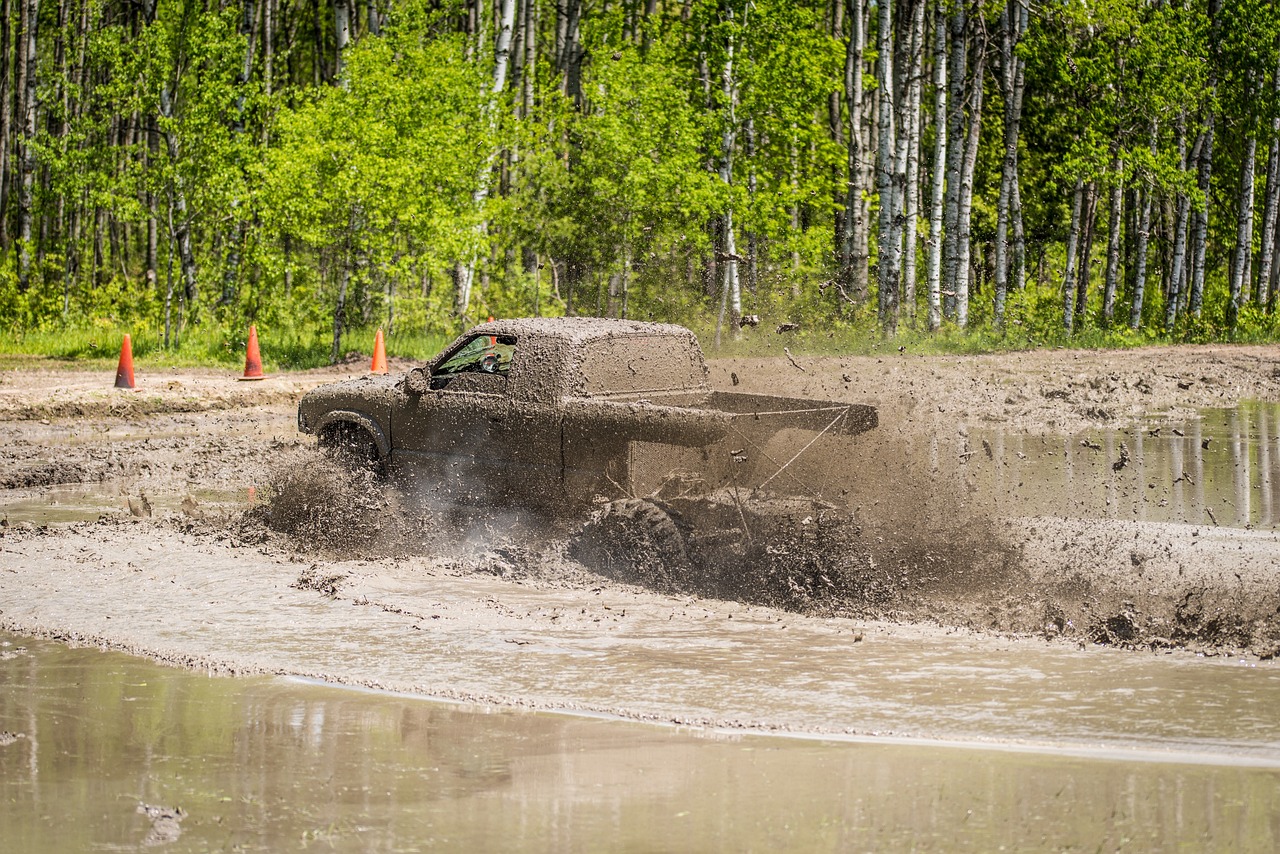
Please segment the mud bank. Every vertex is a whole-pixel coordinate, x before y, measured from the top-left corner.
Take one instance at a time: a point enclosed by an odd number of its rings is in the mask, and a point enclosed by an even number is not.
[[[924,431],[996,424],[1005,431],[1027,433],[1075,433],[1092,427],[1130,423],[1152,415],[1187,417],[1202,408],[1231,406],[1242,400],[1280,400],[1280,346],[1204,346],[1149,347],[1125,351],[1044,350],[972,356],[920,356],[907,352],[889,352],[877,357],[797,357],[794,362],[780,358],[711,360],[712,382],[723,387],[735,383],[744,391],[822,397],[837,394],[881,407],[881,425],[891,430]]]

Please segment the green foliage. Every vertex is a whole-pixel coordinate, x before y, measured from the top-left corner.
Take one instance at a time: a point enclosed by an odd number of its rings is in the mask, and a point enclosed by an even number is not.
[[[39,53],[37,249],[31,286],[19,289],[12,241],[0,261],[0,333],[15,350],[86,359],[102,337],[131,328],[144,359],[170,319],[169,360],[235,360],[229,344],[251,320],[275,332],[279,365],[323,361],[338,321],[352,350],[382,324],[396,341],[434,342],[479,317],[598,312],[685,322],[709,334],[716,328],[724,214],[733,212],[745,312],[766,318],[731,348],[776,352],[781,338],[763,331],[783,321],[800,322],[792,347],[880,352],[891,345],[950,352],[1038,346],[1127,346],[1164,341],[1273,340],[1275,316],[1248,303],[1233,330],[1226,326],[1226,259],[1234,239],[1243,151],[1252,135],[1264,160],[1280,105],[1273,77],[1280,59],[1280,17],[1266,0],[1225,3],[1214,21],[1206,5],[1119,0],[1034,5],[1019,55],[1028,63],[1018,171],[1028,256],[1049,258],[1044,278],[1009,296],[1005,329],[992,330],[990,287],[973,292],[970,329],[923,333],[923,277],[899,338],[883,339],[871,309],[836,301],[835,231],[849,177],[843,92],[848,21],[835,33],[831,4],[814,0],[697,0],[675,3],[584,4],[577,63],[558,24],[564,4],[535,0],[537,50],[528,52],[519,20],[504,90],[492,95],[497,23],[488,4],[471,36],[465,31],[468,3],[392,0],[378,34],[367,31],[362,10],[339,68],[330,8],[278,3],[269,80],[262,19],[246,30],[243,5],[158,0],[152,21],[142,5],[112,0],[70,0],[64,10],[43,4]],[[1060,287],[1072,192],[1077,180],[1151,193],[1155,208],[1146,303],[1139,331],[1099,330],[1096,285],[1084,326],[1069,337],[1062,328]],[[973,5],[972,34],[990,36],[972,218],[975,267],[991,262],[1004,135],[998,51],[999,2]],[[1161,336],[1173,203],[1180,193],[1209,215],[1209,275],[1203,311]],[[1215,116],[1215,161],[1208,193],[1198,190],[1192,148]],[[455,275],[472,263],[478,274],[466,317],[455,316]],[[195,286],[188,299],[177,237],[190,232]],[[873,90],[877,16],[872,14],[864,71]],[[936,135],[926,72],[923,151]],[[1101,201],[1092,259],[1100,263],[1108,234]],[[12,236],[17,213],[12,194],[2,216]],[[157,231],[154,267],[147,247],[151,224]]]
[[[318,276],[308,277],[301,287],[318,306],[326,304],[342,271],[352,271],[353,303],[368,302],[370,312],[380,315],[388,298],[399,302],[397,309],[432,320],[446,313],[448,293],[393,288],[397,282],[440,276],[464,248],[475,213],[469,206],[477,171],[493,141],[479,132],[480,82],[474,66],[466,62],[459,38],[422,41],[418,33],[393,27],[385,38],[363,40],[347,57],[347,86],[328,89],[293,110],[282,111],[273,129],[276,141],[254,171],[257,214],[271,240],[258,243],[256,257],[264,269],[266,288],[279,289],[292,260],[282,252],[284,242],[319,259]]]

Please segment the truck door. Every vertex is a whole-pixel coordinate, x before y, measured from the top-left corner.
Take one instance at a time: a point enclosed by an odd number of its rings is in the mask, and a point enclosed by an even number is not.
[[[512,336],[473,335],[437,362],[431,374],[430,390],[418,396],[403,390],[393,415],[393,462],[414,478],[417,486],[451,502],[488,503],[498,498],[509,455],[502,428],[509,410],[508,389],[517,340]]]

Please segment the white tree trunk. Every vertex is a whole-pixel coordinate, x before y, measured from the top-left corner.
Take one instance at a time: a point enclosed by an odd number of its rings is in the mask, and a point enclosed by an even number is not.
[[[1280,126],[1280,119],[1273,120],[1272,139],[1269,148],[1266,182],[1264,193],[1264,206],[1262,218],[1262,235],[1258,260],[1258,272],[1256,288],[1257,298],[1260,305],[1269,305],[1271,300],[1271,279],[1275,261],[1271,248],[1275,241],[1277,225],[1277,216],[1280,211]]]
[[[1025,58],[1017,55],[1016,50],[1025,29],[1027,11],[1020,0],[1012,0],[1013,10],[1006,4],[1001,16],[1002,89],[1004,94],[1004,149],[997,212],[997,225],[995,247],[994,325],[998,329],[1003,326],[1006,300],[1009,284],[1009,234],[1012,203],[1017,179],[1017,166],[1019,131],[1025,75]]]
[[[906,151],[904,215],[903,298],[910,318],[915,316],[917,265],[917,245],[919,202],[919,161],[925,30],[925,1],[916,0],[912,22],[910,62],[904,147]]]
[[[934,31],[935,143],[932,180],[927,277],[928,287],[928,323],[930,331],[937,331],[941,324],[941,273],[943,241],[942,236],[943,204],[946,175],[947,137],[947,58],[946,17],[943,5],[939,2],[934,11]]]
[[[979,43],[974,68],[973,85],[970,95],[970,120],[961,175],[961,185],[957,223],[956,320],[961,329],[967,327],[968,314],[971,237],[970,231],[974,177],[978,152],[983,104],[983,82],[987,45],[983,39]]]
[[[348,86],[345,76],[345,53],[350,41],[350,23],[352,8],[351,4],[352,0],[334,0],[335,63],[335,80],[344,88]]]
[[[850,0],[850,23],[852,30],[846,49],[845,78],[845,91],[848,119],[847,167],[848,171],[845,201],[844,232],[842,239],[842,278],[849,293],[859,302],[865,301],[867,294],[868,260],[866,251],[868,226],[863,202],[864,190],[864,165],[862,117],[864,106],[863,61],[865,49],[864,0]]]
[[[1249,277],[1247,269],[1252,249],[1254,206],[1254,182],[1257,139],[1252,135],[1246,140],[1242,163],[1236,243],[1231,269],[1230,295],[1227,311],[1228,326],[1235,327],[1238,313],[1248,296],[1244,289],[1245,283]]]
[[[1195,211],[1191,242],[1192,262],[1190,272],[1190,281],[1188,310],[1195,318],[1200,316],[1202,306],[1205,276],[1205,260],[1208,223],[1208,212],[1209,186],[1212,171],[1214,132],[1214,117],[1211,111],[1201,146],[1197,183],[1202,193],[1203,205]]]
[[[1012,287],[1019,291],[1025,289],[1026,283],[1026,243],[1020,187],[1019,166],[1015,161],[1014,179],[1012,184],[1011,213],[1014,234],[1012,263],[1013,267],[1013,274]]]
[[[965,125],[964,119],[965,78],[967,71],[967,33],[966,3],[955,2],[950,27],[949,111],[947,115],[949,147],[946,174],[946,193],[944,211],[944,234],[943,277],[944,281],[943,304],[944,315],[955,318],[957,314],[960,242],[959,214],[964,154]]]
[[[1154,190],[1153,182],[1148,177],[1143,188],[1143,198],[1140,211],[1136,244],[1136,255],[1134,285],[1129,322],[1130,328],[1136,331],[1140,327],[1145,294],[1146,280],[1148,264],[1147,259]],[[1156,128],[1153,123],[1151,134],[1151,148],[1154,158],[1158,153],[1158,144]]]
[[[22,33],[23,47],[22,57],[24,68],[22,93],[23,113],[23,129],[20,153],[19,225],[18,236],[20,242],[18,278],[20,291],[27,291],[30,278],[34,183],[37,164],[36,150],[37,66],[37,39],[39,0],[24,0],[22,20],[24,28]]]
[[[877,184],[880,200],[878,247],[878,303],[880,324],[885,334],[893,334],[896,330],[900,277],[901,245],[897,222],[899,209],[896,176],[896,141],[894,107],[892,2],[879,2],[879,13],[877,73],[879,96],[879,142],[877,160]]]
[[[732,337],[740,338],[741,297],[733,219],[733,209],[731,205],[724,216],[724,267],[720,309],[717,319],[714,342],[716,349],[720,346],[722,329],[727,308],[729,315],[728,319]],[[722,136],[722,150],[718,176],[727,186],[732,184],[733,153],[737,134],[736,113],[738,90],[734,75],[734,44],[731,36],[728,42],[726,60],[722,73],[722,89],[727,111]],[[730,9],[729,17],[731,22],[733,17]]]
[[[533,113],[537,62],[537,43],[538,5],[534,0],[526,0],[526,7],[523,38],[524,66],[522,82],[522,115],[527,117]]]
[[[1113,158],[1108,227],[1108,243],[1102,313],[1104,327],[1110,327],[1114,313],[1114,305],[1118,282],[1123,204],[1123,161],[1118,155]]]
[[[463,317],[468,309],[473,286],[478,255],[487,235],[488,222],[483,213],[485,204],[489,195],[494,163],[499,152],[496,147],[491,149],[477,177],[476,189],[473,193],[473,206],[480,218],[473,229],[473,242],[471,254],[457,268],[454,313],[456,317]],[[514,21],[516,0],[502,0],[501,15],[495,52],[493,74],[484,109],[487,127],[491,135],[496,128],[499,100],[505,88],[510,60],[510,48]]]
[[[1188,239],[1191,226],[1191,210],[1190,197],[1185,193],[1179,193],[1176,198],[1173,255],[1169,288],[1170,295],[1166,305],[1165,331],[1172,331],[1178,316],[1185,309],[1189,288]],[[1199,157],[1201,137],[1188,158],[1186,144],[1185,114],[1179,118],[1177,133],[1177,147],[1180,172],[1186,172],[1193,162],[1197,162]]]
[[[1084,192],[1084,183],[1082,178],[1077,178],[1073,193],[1070,226],[1066,251],[1066,263],[1062,289],[1063,295],[1063,326],[1067,333],[1071,333],[1073,329],[1075,291],[1075,272],[1081,224],[1081,211]]]
[[[166,120],[162,130],[170,163],[175,171],[172,193],[172,204],[177,213],[176,221],[172,226],[178,247],[184,290],[189,316],[193,314],[198,294],[197,273],[190,232],[190,220],[184,184],[180,171],[180,149],[176,135],[168,123],[173,120],[172,99],[167,86],[162,89],[160,99],[160,116]]]

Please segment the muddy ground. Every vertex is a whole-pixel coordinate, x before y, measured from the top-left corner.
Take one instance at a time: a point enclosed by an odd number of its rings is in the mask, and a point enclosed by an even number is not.
[[[669,614],[664,628],[679,653],[679,621],[740,612],[767,624],[802,619],[811,631],[851,637],[896,631],[965,632],[1042,644],[1275,657],[1280,651],[1280,545],[1275,530],[1097,518],[1074,511],[1029,518],[976,485],[975,473],[992,463],[989,434],[1087,438],[1090,430],[1150,431],[1152,418],[1185,424],[1201,407],[1226,407],[1243,400],[1280,401],[1280,347],[1178,347],[1119,352],[1041,352],[972,357],[919,357],[907,352],[874,357],[717,360],[710,366],[715,387],[873,404],[880,408],[880,429],[833,449],[804,456],[787,474],[847,507],[855,523],[854,541],[812,527],[766,549],[768,567],[746,567],[740,588],[667,578],[647,586],[604,576],[569,557],[573,524],[554,525],[512,510],[489,514],[422,506],[395,485],[341,474],[296,433],[294,405],[307,388],[359,372],[363,365],[282,375],[247,384],[213,370],[140,374],[136,393],[113,391],[110,374],[46,365],[0,374],[0,490],[0,629],[101,643],[167,660],[235,672],[295,672],[360,682],[352,671],[306,670],[245,643],[257,629],[269,633],[283,606],[321,644],[330,631],[357,648],[359,625],[333,605],[357,605],[424,638],[448,623],[450,632],[507,633],[501,644],[554,643],[558,632],[604,632],[627,613]],[[468,698],[497,696],[480,681],[415,686],[432,693]],[[831,582],[822,566],[857,550],[857,577]],[[1126,448],[1110,465],[1128,477]],[[1134,501],[1147,500],[1145,484],[1133,482]]]

